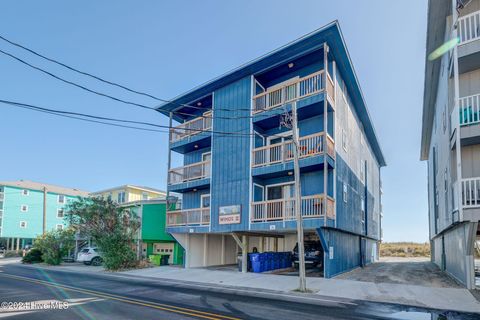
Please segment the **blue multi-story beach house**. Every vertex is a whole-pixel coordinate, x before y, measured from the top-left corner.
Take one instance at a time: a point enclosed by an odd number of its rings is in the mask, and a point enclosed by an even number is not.
[[[169,168],[168,193],[181,194],[182,208],[167,212],[167,229],[186,250],[185,267],[209,266],[236,263],[238,248],[248,248],[249,253],[255,248],[259,251],[292,251],[297,244],[295,212],[292,132],[286,120],[291,116],[292,107],[296,106],[298,116],[301,183],[301,209],[306,240],[320,242],[324,276],[330,277],[376,260],[381,233],[381,189],[380,170],[385,161],[337,21],[177,97],[158,107],[159,111],[181,124],[171,130],[169,144],[169,160],[172,152],[183,154],[183,167]]]

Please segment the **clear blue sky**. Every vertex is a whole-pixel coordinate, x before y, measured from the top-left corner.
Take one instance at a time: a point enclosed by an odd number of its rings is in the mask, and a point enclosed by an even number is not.
[[[257,1],[94,1],[9,1],[0,3],[0,33],[4,36],[78,68],[164,98],[170,98],[337,19],[340,23],[371,115],[388,163],[382,172],[384,185],[384,240],[389,241],[411,240],[424,241],[428,240],[426,164],[419,161],[426,25],[426,1],[415,0],[403,1]],[[27,179],[85,189],[91,191],[126,183],[146,185],[162,189],[166,187],[167,134],[134,131],[81,122],[0,105],[0,133],[1,137],[0,180]],[[97,97],[52,79],[0,54],[0,98],[62,109],[168,124],[164,116]],[[8,51],[75,81],[106,91],[112,94],[155,106],[155,101],[129,94],[80,77],[25,53],[0,41],[0,49]]]

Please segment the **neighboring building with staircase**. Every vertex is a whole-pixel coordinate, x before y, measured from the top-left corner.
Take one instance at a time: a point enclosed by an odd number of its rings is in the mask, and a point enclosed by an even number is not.
[[[433,261],[441,268],[470,289],[480,285],[480,272],[475,275],[475,244],[480,238],[479,222],[480,218],[480,0],[430,0],[428,6],[428,19],[422,137],[421,148],[421,159],[428,161],[429,225]]]
[[[28,244],[32,244],[34,239],[45,231],[63,229],[66,225],[64,219],[64,210],[69,201],[73,201],[81,197],[88,197],[88,192],[76,189],[25,180],[17,181],[0,181],[0,240],[2,244],[10,250],[17,250],[21,249]]]
[[[239,247],[251,251],[255,248],[259,251],[292,251],[297,243],[294,203],[293,153],[292,132],[285,124],[292,115],[292,107],[296,106],[298,112],[301,194],[301,211],[306,238],[321,243],[325,277],[330,277],[377,260],[381,230],[381,189],[380,168],[386,164],[338,23],[336,21],[324,27],[177,97],[158,107],[158,111],[181,123],[171,130],[168,151],[183,155],[183,167],[168,168],[168,192],[181,194],[182,208],[167,212],[167,229],[186,250],[185,267],[209,266],[236,263]]]

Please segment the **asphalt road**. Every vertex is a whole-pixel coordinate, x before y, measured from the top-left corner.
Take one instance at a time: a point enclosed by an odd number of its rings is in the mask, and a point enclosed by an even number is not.
[[[262,292],[254,293],[248,295],[222,291],[218,289],[206,288],[187,285],[109,276],[96,274],[90,275],[40,269],[16,264],[0,264],[0,318],[21,319],[191,319],[313,319],[479,319],[480,315],[466,314],[418,309],[389,304],[371,303],[319,297],[315,300],[295,301],[285,301],[285,297],[265,296]]]

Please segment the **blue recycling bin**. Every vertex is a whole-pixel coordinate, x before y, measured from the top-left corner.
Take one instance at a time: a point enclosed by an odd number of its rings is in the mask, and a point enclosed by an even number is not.
[[[251,268],[253,272],[258,273],[263,272],[262,267],[261,255],[258,253],[252,253],[250,254],[249,255],[249,261],[251,265]]]
[[[273,255],[273,266],[272,268],[273,270],[280,269],[280,259],[281,261],[280,253],[276,252],[274,252]]]

